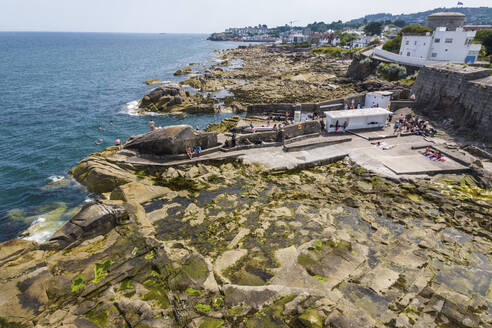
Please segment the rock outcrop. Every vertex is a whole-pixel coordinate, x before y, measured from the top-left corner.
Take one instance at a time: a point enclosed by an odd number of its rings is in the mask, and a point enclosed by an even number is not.
[[[205,132],[197,131],[190,126],[184,125],[177,126],[171,126],[158,129],[148,133],[134,137],[124,144],[124,148],[137,151],[142,154],[151,154],[160,156],[180,154],[185,154],[187,146],[193,147],[200,146],[204,149],[214,147],[218,145],[217,138],[217,134],[213,132]]]
[[[374,61],[370,58],[365,57],[360,54],[354,55],[354,57],[347,71],[347,77],[353,80],[357,81],[361,81],[376,73],[379,62]]]
[[[492,77],[489,77],[491,70],[487,69],[471,67],[465,65],[447,64],[428,65],[421,69],[412,90],[416,97],[414,109],[428,116],[434,120],[442,122],[455,132],[490,142],[492,141],[492,96]]]
[[[70,174],[79,182],[88,188],[89,192],[99,193],[110,192],[116,187],[136,180],[136,176],[128,171],[115,164],[108,162],[104,156],[97,155],[93,155],[81,161],[77,166],[70,170]]]
[[[88,204],[45,245],[19,240],[0,244],[0,327],[99,327],[103,328],[136,327],[310,327],[314,328],[377,327],[488,327],[492,321],[490,311],[491,280],[492,206],[489,191],[479,187],[471,177],[437,177],[430,181],[421,180],[403,183],[375,175],[347,161],[300,170],[266,173],[264,168],[234,161],[206,165],[202,164],[138,171],[127,168],[128,172],[139,177],[138,181],[115,187],[110,197],[120,200]]]
[[[124,206],[116,204],[107,204],[99,202],[96,202],[87,204],[74,216],[57,231],[43,246],[44,249],[61,249],[73,247],[87,240],[107,233],[115,227],[128,219],[128,212]]]
[[[154,89],[147,94],[140,100],[139,105],[141,112],[159,112],[164,113],[179,112],[196,113],[194,112],[213,113],[213,106],[203,101],[203,97],[199,94],[193,95],[184,91],[180,85],[163,85]]]

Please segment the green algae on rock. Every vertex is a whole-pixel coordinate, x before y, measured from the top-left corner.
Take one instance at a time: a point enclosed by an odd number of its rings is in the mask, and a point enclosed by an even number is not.
[[[492,206],[487,200],[470,197],[463,201],[455,196],[459,191],[448,187],[451,183],[437,180],[400,183],[364,170],[348,161],[294,171],[268,172],[263,167],[232,161],[147,170],[141,167],[124,169],[133,177],[139,176],[152,188],[163,182],[166,192],[156,194],[154,189],[144,188],[139,192],[124,192],[124,200],[104,201],[105,205],[125,207],[128,218],[101,235],[92,237],[67,249],[45,249],[24,240],[0,245],[0,287],[7,298],[7,303],[0,303],[0,316],[11,322],[18,322],[20,312],[24,319],[19,323],[43,327],[59,327],[91,322],[100,327],[123,327],[128,323],[133,327],[345,327],[419,325],[423,327],[467,325],[473,327],[486,326],[491,322],[490,305],[492,227],[489,222]],[[409,194],[419,195],[419,202],[408,198]]]

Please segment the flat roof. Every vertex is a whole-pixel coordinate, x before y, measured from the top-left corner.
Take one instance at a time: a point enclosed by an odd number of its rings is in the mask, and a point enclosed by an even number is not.
[[[458,17],[456,16],[463,17],[467,16],[462,13],[458,12],[439,12],[432,14],[427,17]]]
[[[393,94],[393,92],[389,91],[373,91],[375,92],[370,92],[366,94],[376,94],[385,96],[389,96]]]
[[[326,111],[325,114],[331,118],[337,118],[358,117],[362,117],[369,116],[386,114],[390,114],[390,113],[387,109],[381,108],[365,108],[363,109],[344,110],[332,111]]]

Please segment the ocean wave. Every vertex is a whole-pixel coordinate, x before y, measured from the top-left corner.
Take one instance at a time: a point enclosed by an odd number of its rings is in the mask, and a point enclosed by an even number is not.
[[[122,106],[122,111],[119,113],[127,114],[131,116],[140,116],[139,112],[138,111],[138,101],[131,101]]]
[[[48,177],[48,180],[50,180],[50,182],[58,182],[64,180],[65,178],[64,176],[60,176],[54,175],[56,176],[52,176]]]

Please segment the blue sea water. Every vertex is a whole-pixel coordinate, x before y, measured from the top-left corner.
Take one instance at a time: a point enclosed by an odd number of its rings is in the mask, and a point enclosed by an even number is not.
[[[157,78],[163,80],[180,81],[172,75],[175,70],[192,62],[204,62],[215,58],[214,50],[236,47],[236,43],[216,43],[206,40],[206,35],[71,33],[2,32],[0,38],[0,242],[14,238],[34,223],[46,223],[45,232],[37,231],[36,240],[46,238],[86,200],[91,197],[84,188],[70,179],[67,171],[89,154],[113,144],[116,138],[125,139],[132,135],[148,131],[149,116],[128,115],[127,103],[137,100],[154,87],[143,84],[146,79]],[[220,118],[209,115],[193,116],[152,116],[157,125],[187,124],[203,126]],[[99,145],[93,144],[99,137],[104,141]]]

